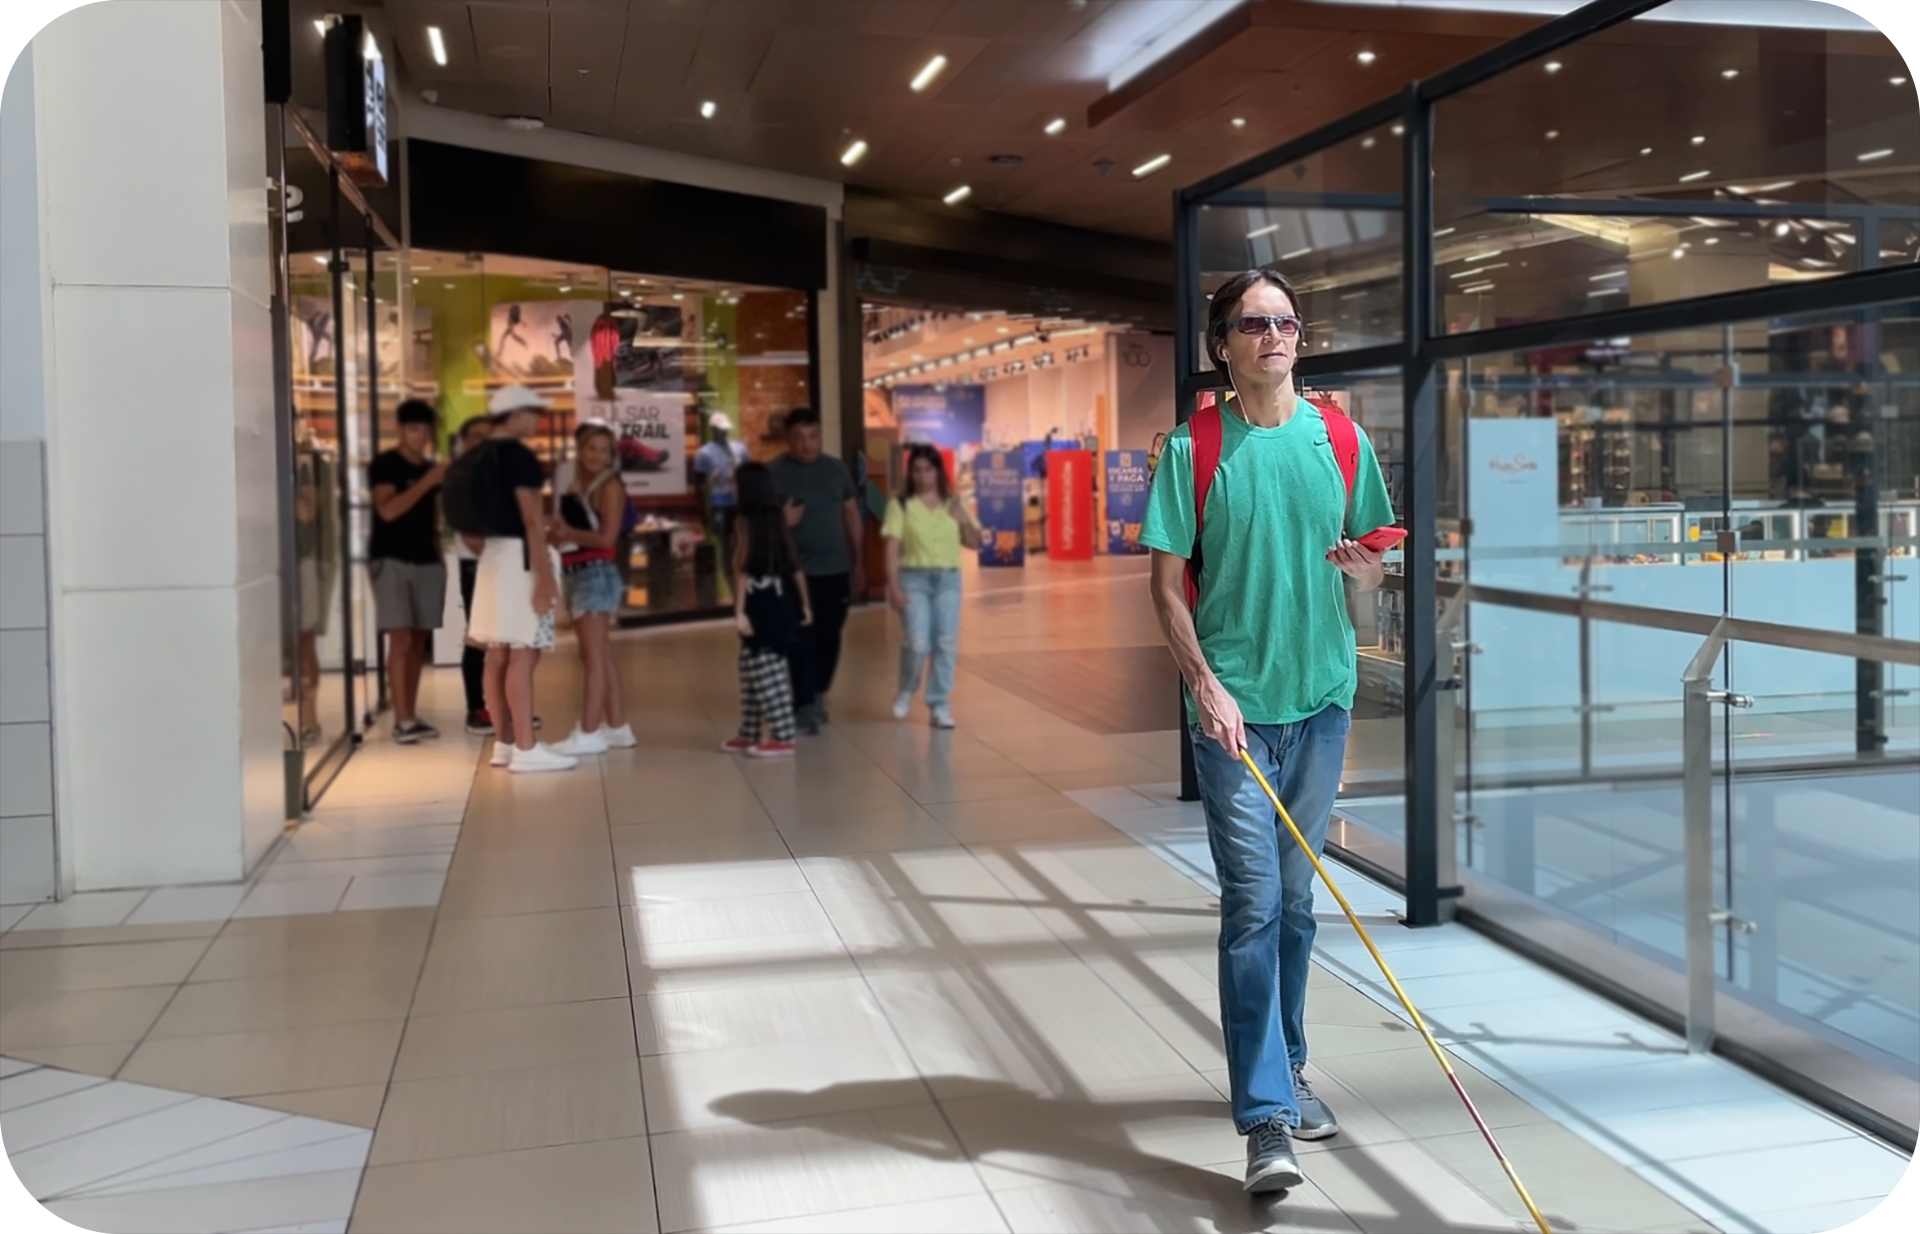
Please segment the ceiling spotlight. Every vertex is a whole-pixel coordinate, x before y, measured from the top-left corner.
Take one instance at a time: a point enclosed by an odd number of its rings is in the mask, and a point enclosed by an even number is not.
[[[1372,51],[1368,50],[1364,50],[1356,54],[1355,59],[1363,66],[1371,65],[1377,59],[1377,55]]]
[[[1783,221],[1775,225],[1774,234],[1778,237],[1785,237],[1791,232],[1791,224],[1787,222]]]
[[[441,28],[437,26],[427,26],[427,33],[431,53],[435,63],[440,66],[447,66],[448,60]]]
[[[970,185],[962,185],[957,187],[944,196],[942,200],[945,204],[954,205],[963,201],[969,197],[971,193]]]
[[[1884,148],[1865,152],[1857,156],[1857,161],[1864,162],[1876,161],[1891,156],[1895,151],[1890,148]]]
[[[1547,130],[1544,135],[1546,140],[1551,141],[1556,140],[1560,135],[1559,130]]]
[[[1245,128],[1247,124],[1247,120],[1243,117],[1233,117],[1230,122],[1233,127],[1238,128]]]
[[[1638,152],[1642,156],[1647,156],[1653,153],[1653,147],[1645,147]]]
[[[1690,142],[1693,146],[1698,146],[1703,145],[1706,139],[1704,135],[1695,135],[1691,137]]]
[[[327,23],[321,19],[315,19],[313,24],[317,32],[324,38],[327,31]]]
[[[1043,131],[1047,136],[1056,136],[1065,131],[1068,126],[1067,120],[1063,117],[1059,117],[1052,120],[1045,125]]]
[[[1704,244],[1711,246],[1719,243],[1719,237],[1715,236],[1711,236],[1704,240]]]
[[[563,294],[568,293],[572,290],[571,285],[563,285],[558,288],[559,292]]]
[[[1558,73],[1564,67],[1562,63],[1558,61],[1549,61],[1543,67],[1545,72],[1552,74]]]
[[[1362,140],[1361,145],[1362,149],[1373,149],[1377,144],[1377,139],[1370,135]]]
[[[324,266],[328,263],[328,259],[326,255],[322,254],[315,254],[313,258],[315,263]]]
[[[1677,259],[1683,258],[1685,254],[1685,247],[1675,248],[1671,253],[1672,258]]]
[[[1273,223],[1254,230],[1247,233],[1247,238],[1252,239],[1277,232],[1281,229],[1281,224],[1277,223]]]
[[[1679,183],[1688,183],[1708,177],[1711,173],[1710,169],[1694,172],[1680,177]]]
[[[717,104],[712,101],[703,101],[700,106],[699,111],[703,119],[712,119],[717,112]]]
[[[1739,76],[1740,70],[1732,68],[1721,71],[1721,76],[1725,79],[1731,80]]]
[[[856,164],[867,152],[869,147],[865,141],[856,139],[843,153],[840,157],[840,161],[846,166],[850,167]]]
[[[1905,76],[1894,76],[1889,79],[1891,85],[1898,87],[1906,85],[1908,80]]]
[[[1160,154],[1133,169],[1131,174],[1136,178],[1142,178],[1152,174],[1164,168],[1171,163],[1171,154]]]
[[[1395,123],[1391,128],[1391,133],[1396,137],[1402,137],[1406,132],[1404,123]]]
[[[910,82],[910,88],[915,92],[922,92],[936,79],[946,66],[948,62],[944,55],[935,54]]]

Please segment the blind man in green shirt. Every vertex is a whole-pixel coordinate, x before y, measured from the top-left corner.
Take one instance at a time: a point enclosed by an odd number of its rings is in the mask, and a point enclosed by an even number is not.
[[[1304,1004],[1314,934],[1312,869],[1239,757],[1246,750],[1280,795],[1316,854],[1323,848],[1342,769],[1356,682],[1356,642],[1346,603],[1346,587],[1370,592],[1382,582],[1382,556],[1354,541],[1395,519],[1371,444],[1350,420],[1322,411],[1299,396],[1292,376],[1303,330],[1297,299],[1283,275],[1255,269],[1226,282],[1211,298],[1206,342],[1213,359],[1229,376],[1236,395],[1221,409],[1205,409],[1169,436],[1156,467],[1140,540],[1151,548],[1151,597],[1184,683],[1186,713],[1220,893],[1219,982],[1234,1121],[1248,1141],[1247,1191],[1279,1193],[1303,1182],[1291,1141],[1336,1135],[1338,1122],[1305,1080]]]

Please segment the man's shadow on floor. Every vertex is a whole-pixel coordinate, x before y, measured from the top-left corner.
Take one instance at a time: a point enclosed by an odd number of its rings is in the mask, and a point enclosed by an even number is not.
[[[1028,1174],[1017,1186],[1062,1185],[1087,1191],[1086,1218],[1105,1222],[1096,1228],[1207,1229],[1223,1234],[1255,1234],[1270,1230],[1350,1230],[1355,1223],[1316,1191],[1301,1189],[1294,1195],[1248,1196],[1241,1188],[1236,1164],[1219,1172],[1143,1152],[1128,1140],[1127,1126],[1169,1119],[1226,1119],[1224,1103],[1218,1100],[1101,1101],[1040,1095],[1002,1082],[951,1076],[936,1078],[940,1105],[996,1097],[1000,1104],[992,1120],[967,1120],[964,1140],[887,1132],[868,1125],[863,1140],[938,1161],[981,1161],[1001,1170]],[[811,1126],[844,1137],[853,1125],[849,1114],[928,1105],[932,1097],[921,1080],[848,1082],[817,1090],[763,1090],[726,1095],[710,1104],[714,1112],[751,1125]],[[1387,1222],[1395,1230],[1459,1231],[1463,1234],[1511,1234],[1511,1227],[1454,1226],[1359,1147],[1342,1151],[1343,1163],[1366,1181],[1375,1196],[1394,1210]],[[1048,1158],[1075,1166],[1079,1170],[1036,1170],[1019,1158]],[[1311,1181],[1317,1152],[1301,1153],[1303,1170]]]

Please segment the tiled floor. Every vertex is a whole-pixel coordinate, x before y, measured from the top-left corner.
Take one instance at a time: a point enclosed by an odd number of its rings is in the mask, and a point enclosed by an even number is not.
[[[1305,1147],[1309,1182],[1277,1204],[1251,1204],[1238,1190],[1242,1148],[1226,1116],[1213,965],[1214,901],[1180,853],[1150,846],[1165,801],[1127,787],[1175,777],[1172,734],[1096,734],[962,669],[956,732],[885,720],[893,657],[885,611],[855,612],[832,725],[791,763],[744,763],[714,749],[735,721],[734,637],[718,627],[653,632],[620,642],[642,747],[544,778],[475,769],[480,743],[453,736],[427,749],[370,748],[355,759],[318,814],[239,901],[205,900],[203,921],[136,921],[137,896],[20,924],[0,938],[0,1055],[115,1081],[112,1089],[261,1125],[228,1135],[219,1161],[124,1167],[178,1229],[242,1230],[340,1219],[286,1215],[353,1172],[351,1230],[1513,1231],[1523,1215],[1413,1034],[1380,1001],[1330,925],[1310,1007],[1316,1078],[1346,1127],[1339,1139]],[[1715,1213],[1561,1123],[1590,1067],[1542,1068],[1531,1100],[1488,1074],[1464,1006],[1432,986],[1464,1078],[1559,1230],[1712,1230]],[[986,582],[967,610],[963,652],[1144,647],[1155,641],[1133,566],[1100,564],[1017,589]],[[98,1194],[83,1132],[31,1147],[95,1229],[151,1229],[126,1196]],[[363,1152],[365,1172],[277,1165],[307,1124],[344,1128],[328,1152]],[[1408,955],[1409,983],[1449,979],[1481,960]],[[568,655],[543,677],[543,712],[571,715]],[[1745,1110],[1743,1093],[1662,1071],[1686,1096]],[[44,1070],[19,1076],[59,1090],[45,1101],[80,1100],[93,1086]],[[100,1129],[146,1145],[134,1097]],[[1692,1183],[1728,1195],[1736,1184],[1702,1167]],[[277,1174],[233,1174],[240,1149]],[[14,1110],[0,1121],[17,1161]]]

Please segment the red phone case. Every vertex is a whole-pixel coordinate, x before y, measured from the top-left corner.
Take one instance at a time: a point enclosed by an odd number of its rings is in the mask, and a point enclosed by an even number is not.
[[[1407,537],[1408,531],[1404,528],[1389,526],[1376,529],[1359,538],[1356,542],[1372,551],[1383,553],[1391,550]],[[1329,553],[1327,558],[1331,560],[1333,554]]]

